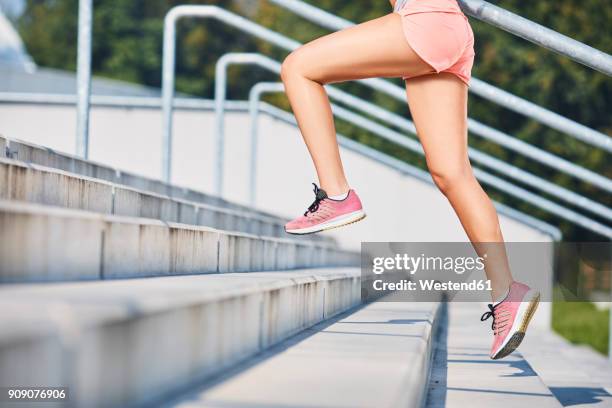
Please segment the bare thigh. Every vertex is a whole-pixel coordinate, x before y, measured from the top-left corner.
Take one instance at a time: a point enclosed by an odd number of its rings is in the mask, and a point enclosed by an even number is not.
[[[434,72],[433,68],[419,57],[409,45],[404,36],[402,27],[401,16],[393,13],[325,36],[308,43],[295,51],[285,60],[284,69],[296,71],[307,78],[320,83],[329,83],[375,77],[390,77],[413,76]]]
[[[406,80],[406,89],[410,111],[426,155],[427,164],[434,179],[438,176],[460,176],[470,169],[467,148],[467,87],[462,81],[452,74],[446,73],[440,73],[413,78]]]

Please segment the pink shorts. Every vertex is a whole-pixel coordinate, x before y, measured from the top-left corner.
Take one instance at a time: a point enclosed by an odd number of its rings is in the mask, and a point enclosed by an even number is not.
[[[413,50],[438,73],[447,72],[455,75],[468,85],[471,77],[471,71],[474,59],[474,38],[472,30],[467,18],[461,11],[455,0],[409,0],[401,9],[396,11],[402,18],[403,29],[406,39]],[[402,77],[406,79],[411,77]]]

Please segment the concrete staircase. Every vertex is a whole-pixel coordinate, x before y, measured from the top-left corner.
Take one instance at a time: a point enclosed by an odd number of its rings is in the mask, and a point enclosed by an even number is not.
[[[489,326],[478,321],[483,305],[469,303],[457,304],[382,301],[361,305],[360,254],[341,249],[335,241],[321,236],[290,237],[282,232],[282,218],[195,191],[181,188],[26,143],[0,139],[0,150],[7,153],[0,160],[0,386],[69,386],[69,402],[40,406],[96,407],[405,407],[554,406],[611,404],[612,368],[602,357],[570,345],[547,331],[531,331],[520,351],[501,361],[488,360]],[[0,406],[24,406],[20,403],[0,402]]]
[[[118,215],[139,216],[169,221],[211,226],[218,228],[271,236],[286,237],[283,227],[286,220],[266,212],[230,202],[214,196],[123,171],[98,163],[22,141],[6,139],[0,136],[0,157],[7,156],[1,162],[0,177],[5,179],[6,186],[0,197]],[[330,238],[313,235],[301,239],[334,243]],[[205,219],[189,218],[201,211],[213,216]],[[9,171],[14,178],[8,181]]]
[[[163,404],[164,408],[261,407],[425,407],[429,408],[498,407],[612,407],[612,366],[606,358],[585,348],[571,345],[553,333],[538,329],[531,330],[519,350],[502,360],[489,360],[491,335],[490,325],[481,323],[479,318],[484,305],[473,303],[375,302],[321,323],[266,351],[225,373]]]
[[[68,386],[71,400],[66,406],[152,406],[162,397],[196,381],[208,378],[290,336],[356,305],[360,299],[359,270],[352,268],[306,269],[305,270],[201,275],[44,284],[4,285],[0,289],[0,376],[3,386]]]
[[[69,386],[70,401],[65,406],[109,406],[148,405],[186,385],[218,373],[304,329],[356,306],[360,301],[359,254],[340,249],[334,240],[318,236],[292,237],[284,234],[282,218],[190,190],[183,189],[30,144],[0,138],[0,149],[7,157],[0,158],[0,341],[0,386]]]

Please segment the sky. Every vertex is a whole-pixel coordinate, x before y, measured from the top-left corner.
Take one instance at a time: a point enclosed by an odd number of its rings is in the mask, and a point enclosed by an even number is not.
[[[20,16],[23,11],[25,7],[25,0],[0,0],[0,8],[5,15],[10,19],[14,19]]]

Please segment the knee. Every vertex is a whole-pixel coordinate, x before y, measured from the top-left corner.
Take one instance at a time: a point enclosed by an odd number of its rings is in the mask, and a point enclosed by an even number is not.
[[[304,78],[312,81],[319,82],[312,74],[312,69],[311,59],[308,55],[308,51],[302,47],[300,47],[289,54],[284,60],[281,66],[281,78],[284,83],[295,79]]]
[[[281,79],[286,82],[297,76],[303,76],[302,70],[303,62],[302,53],[299,48],[290,53],[284,60],[281,66]]]
[[[468,164],[454,165],[444,164],[442,165],[429,165],[429,170],[434,182],[440,191],[446,196],[456,189],[460,188],[475,179],[474,178],[471,168]]]

